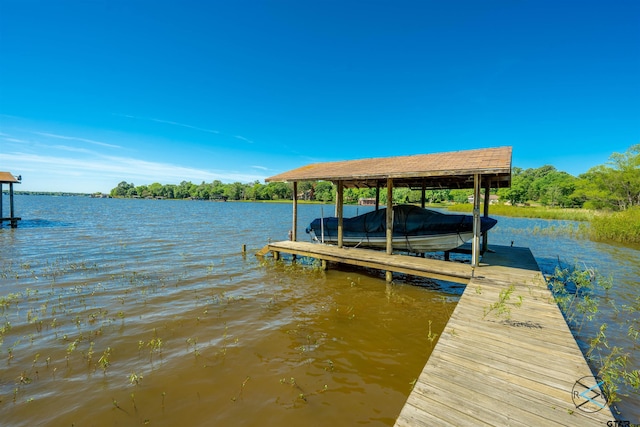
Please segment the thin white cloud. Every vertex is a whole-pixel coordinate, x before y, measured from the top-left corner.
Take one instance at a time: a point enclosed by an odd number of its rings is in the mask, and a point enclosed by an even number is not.
[[[52,148],[64,151],[76,152],[79,153],[92,154],[94,153],[90,150],[83,148],[74,147],[62,145],[55,145],[53,146],[48,146],[48,148]]]
[[[148,118],[129,115],[123,114],[114,114],[115,115],[132,119],[139,120],[145,120],[152,121],[158,123],[168,124],[181,127],[192,129],[208,133],[219,134],[221,133],[216,130],[208,129],[194,126],[186,124],[173,121],[159,119],[153,118]]]
[[[255,143],[251,140],[246,138],[239,135],[235,135],[234,138],[247,142],[251,144]]]
[[[219,134],[220,134],[220,132],[216,130],[208,129],[185,124],[171,121],[164,120],[152,118],[148,120],[151,120],[160,123],[170,124],[176,126],[192,129],[208,133]]]
[[[121,149],[123,147],[116,145],[102,142],[78,137],[62,135],[55,134],[43,132],[32,132],[35,134],[42,136],[60,139],[65,140],[78,141],[106,147],[111,148]]]
[[[146,118],[123,114],[115,114],[115,115],[128,118],[139,120],[145,120],[152,121],[158,123],[169,124],[174,126],[178,126],[203,132],[215,134],[223,136],[230,136],[223,133],[219,131],[195,126],[178,122],[173,121],[154,118]],[[232,135],[231,137],[253,144],[254,141],[240,135]]]
[[[4,135],[2,135],[4,140],[9,142],[22,143],[28,143],[30,142],[25,140],[9,137],[4,137]]]
[[[248,173],[243,173],[232,171],[212,171],[185,167],[164,163],[153,162],[131,158],[112,156],[101,156],[88,159],[80,159],[24,153],[14,153],[6,154],[0,153],[0,161],[6,164],[11,164],[13,169],[22,171],[30,170],[35,174],[50,174],[58,176],[81,177],[90,181],[98,177],[102,179],[109,178],[115,181],[128,180],[144,181],[145,183],[160,182],[164,184],[185,180],[190,181],[208,181],[217,180],[247,182],[264,179],[264,176]]]
[[[263,166],[254,165],[250,167],[252,167],[252,168],[266,171],[270,170],[268,168]]]

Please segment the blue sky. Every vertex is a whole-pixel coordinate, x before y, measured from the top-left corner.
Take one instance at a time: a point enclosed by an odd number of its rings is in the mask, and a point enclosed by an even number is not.
[[[191,182],[251,182],[313,162],[427,153],[512,145],[514,166],[529,168],[550,164],[575,176],[607,161],[612,152],[623,152],[640,141],[640,2],[635,0],[523,0],[379,1],[375,0],[273,1],[157,1],[118,0],[68,1],[0,0],[0,170],[23,175],[20,190],[91,192],[107,192],[123,180],[136,184]]]

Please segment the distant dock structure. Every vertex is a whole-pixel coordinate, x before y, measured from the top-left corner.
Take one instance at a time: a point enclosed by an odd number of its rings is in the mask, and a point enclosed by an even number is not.
[[[358,203],[358,205],[363,206],[376,206],[378,202],[376,198],[359,198]]]
[[[17,228],[18,222],[21,218],[15,216],[14,203],[14,194],[13,185],[21,183],[21,176],[16,177],[9,172],[0,172],[0,227],[6,222],[10,223],[11,228]],[[9,212],[9,216],[7,217],[4,216],[3,204],[3,188],[4,184],[9,184],[9,203],[10,207]]]

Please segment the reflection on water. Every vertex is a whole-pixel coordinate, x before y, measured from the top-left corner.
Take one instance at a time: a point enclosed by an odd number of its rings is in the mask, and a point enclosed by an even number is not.
[[[465,287],[396,275],[395,285],[386,285],[382,274],[356,269],[318,271],[311,260],[277,263],[259,260],[252,254],[270,240],[285,240],[291,223],[291,205],[100,199],[68,197],[16,196],[16,208],[23,219],[18,229],[0,228],[0,417],[3,425],[261,425],[392,425],[457,301]],[[572,263],[575,258],[615,276],[614,298],[623,302],[636,295],[640,261],[637,251],[565,238],[547,238],[517,231],[539,225],[535,220],[500,218],[490,243],[530,246],[544,271],[550,273],[558,262]],[[298,239],[307,239],[304,229],[321,212],[319,205],[300,205],[299,210]],[[635,397],[623,404],[624,413],[637,417],[639,404]],[[347,217],[371,209],[347,205]],[[324,216],[333,215],[333,207],[323,206]]]

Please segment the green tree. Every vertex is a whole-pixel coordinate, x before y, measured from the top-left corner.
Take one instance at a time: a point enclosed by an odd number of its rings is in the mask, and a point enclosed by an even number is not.
[[[514,167],[512,171],[512,177],[511,186],[508,188],[502,188],[498,190],[499,199],[508,201],[511,205],[516,206],[517,204],[526,202],[528,192],[528,188],[532,180],[528,175],[524,175],[524,171],[520,168]]]
[[[150,192],[148,191],[148,187],[145,185],[141,185],[136,187],[136,193],[141,197],[145,198],[150,196]]]
[[[249,185],[247,191],[246,195],[247,199],[252,200],[259,200],[261,199],[261,195],[262,189],[265,185],[261,184],[257,179],[253,184]]]
[[[302,200],[313,200],[314,196],[314,191],[313,184],[315,184],[311,181],[303,181],[298,183],[298,194]]]
[[[320,181],[315,184],[314,191],[316,200],[326,202],[330,202],[334,201],[334,197],[335,191],[334,186],[331,182],[325,181]]]
[[[531,201],[539,201],[543,193],[546,191],[545,186],[546,182],[545,179],[547,175],[557,172],[556,168],[550,165],[546,165],[539,168],[530,168],[523,171],[521,175],[522,180],[521,184],[526,190],[525,200],[522,202]]]
[[[534,182],[538,189],[539,197],[540,202],[544,205],[554,207],[558,206],[563,207],[569,207],[574,204],[569,196],[574,192],[577,179],[571,175],[565,172],[552,171]]]
[[[584,201],[584,207],[599,209],[605,209],[624,210],[630,207],[640,205],[640,143],[632,146],[624,153],[613,153],[606,165],[596,166],[580,176],[572,197]]]
[[[191,196],[197,199],[204,200],[208,200],[211,196],[211,186],[205,182],[203,180],[202,183],[196,187],[195,192],[195,196]]]
[[[206,198],[211,198],[218,199],[225,195],[225,193],[226,185],[224,184],[219,180],[215,180],[209,185],[208,186],[208,197]]]
[[[176,198],[175,194],[178,187],[177,186],[172,184],[168,184],[163,187],[162,196],[169,199],[173,199]]]
[[[401,187],[397,188],[394,188],[393,193],[393,198],[394,204],[404,204],[409,203],[409,199],[410,189],[406,187]]]
[[[462,204],[464,203],[468,203],[468,198],[473,192],[474,191],[466,190],[462,190],[456,189],[450,191],[450,198],[453,202]]]
[[[234,182],[233,184],[229,184],[224,187],[223,195],[227,197],[228,199],[233,200],[242,200],[244,195],[245,189],[244,185],[239,182]]]
[[[110,195],[113,197],[126,197],[131,189],[135,187],[133,183],[128,183],[125,181],[121,181],[115,188],[111,190]]]
[[[156,182],[151,184],[148,187],[148,191],[152,197],[156,197],[163,196],[163,188],[162,184]]]
[[[182,199],[190,197],[190,191],[192,184],[191,182],[183,181],[175,188],[174,193],[174,197],[180,199]]]

